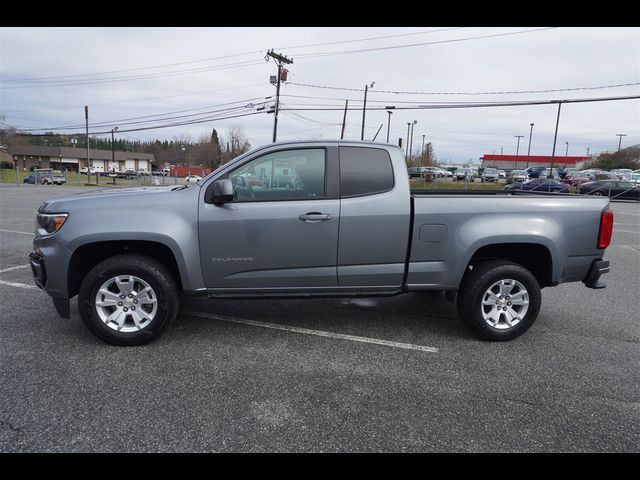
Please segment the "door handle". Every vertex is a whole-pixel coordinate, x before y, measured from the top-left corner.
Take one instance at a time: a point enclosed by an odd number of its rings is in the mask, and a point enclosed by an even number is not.
[[[309,212],[299,216],[299,220],[308,222],[309,223],[316,223],[322,221],[331,220],[334,216],[331,214],[325,214],[318,212]]]

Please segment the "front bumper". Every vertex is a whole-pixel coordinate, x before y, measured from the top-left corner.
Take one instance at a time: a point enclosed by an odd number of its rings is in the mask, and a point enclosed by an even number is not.
[[[44,291],[47,284],[47,275],[45,265],[44,257],[35,251],[30,253],[29,260],[35,284]],[[63,318],[70,318],[70,313],[69,298],[60,298],[52,297],[54,305],[59,316]]]
[[[46,271],[43,257],[35,252],[29,254],[29,258],[32,274],[33,274],[35,283],[39,288],[44,289],[46,285],[47,279],[46,275]]]
[[[609,261],[601,260],[594,260],[588,273],[582,281],[586,287],[594,289],[599,289],[604,288],[607,286],[598,282],[602,274],[608,273],[610,270],[610,265]]]

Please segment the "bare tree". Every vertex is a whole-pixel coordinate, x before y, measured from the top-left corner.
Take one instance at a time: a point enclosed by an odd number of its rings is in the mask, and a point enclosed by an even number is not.
[[[251,146],[242,127],[238,125],[235,125],[228,129],[226,134],[223,137],[223,145],[225,145],[222,155],[222,163],[225,163],[241,154],[250,150]]]

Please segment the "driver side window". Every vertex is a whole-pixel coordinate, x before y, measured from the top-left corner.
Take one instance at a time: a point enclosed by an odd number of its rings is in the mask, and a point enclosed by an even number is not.
[[[243,165],[229,174],[234,190],[234,202],[246,202],[321,199],[325,197],[325,149],[300,149],[298,150],[285,150],[264,155]]]

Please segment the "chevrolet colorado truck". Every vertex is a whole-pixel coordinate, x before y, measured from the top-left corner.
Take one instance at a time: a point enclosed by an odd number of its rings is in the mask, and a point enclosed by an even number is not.
[[[143,345],[158,337],[177,315],[182,295],[200,295],[216,298],[227,298],[396,295],[410,291],[443,290],[456,305],[460,318],[480,339],[500,341],[516,338],[533,325],[541,305],[541,288],[580,281],[590,288],[601,288],[600,275],[609,271],[609,262],[602,259],[612,235],[613,217],[607,199],[554,193],[442,190],[411,190],[402,151],[396,146],[378,143],[342,141],[297,141],[271,144],[241,155],[194,184],[182,186],[131,188],[83,193],[45,201],[37,212],[36,231],[30,261],[36,284],[51,296],[59,316],[70,318],[70,299],[77,295],[79,313],[86,326],[101,339],[115,345]]]

